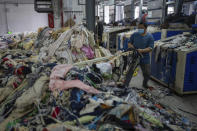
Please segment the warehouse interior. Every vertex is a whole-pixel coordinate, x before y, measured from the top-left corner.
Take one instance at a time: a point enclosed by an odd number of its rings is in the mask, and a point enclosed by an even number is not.
[[[197,131],[197,0],[0,0],[0,131]]]

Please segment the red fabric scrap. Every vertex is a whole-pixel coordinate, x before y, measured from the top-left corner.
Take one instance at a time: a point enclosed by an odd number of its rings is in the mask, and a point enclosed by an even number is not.
[[[15,70],[15,75],[22,75],[23,74],[24,66],[21,67]]]
[[[6,58],[3,58],[3,62],[8,61],[10,59]]]
[[[41,131],[49,131],[47,130],[49,129],[45,128]]]
[[[57,118],[57,114],[58,115],[60,111],[59,107],[55,107],[55,109],[52,114],[53,119],[54,118]]]
[[[18,86],[18,85],[15,81],[13,84],[14,88],[17,88]]]
[[[160,109],[164,109],[163,108],[161,105],[157,104],[155,104],[156,107]]]

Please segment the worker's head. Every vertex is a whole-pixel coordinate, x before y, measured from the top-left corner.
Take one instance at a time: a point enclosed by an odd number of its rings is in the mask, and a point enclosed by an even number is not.
[[[142,10],[142,14],[148,14],[147,10]]]
[[[145,34],[147,30],[147,26],[148,27],[146,23],[139,23],[138,26],[138,32],[141,34]]]
[[[99,16],[96,16],[96,22],[100,21],[99,20]]]

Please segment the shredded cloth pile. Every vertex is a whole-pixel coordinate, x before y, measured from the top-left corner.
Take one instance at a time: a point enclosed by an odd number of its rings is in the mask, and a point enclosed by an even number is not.
[[[156,98],[147,91],[142,89],[128,87],[130,81],[124,72],[131,72],[132,75],[139,61],[138,55],[135,51],[119,52],[112,56],[109,51],[100,47],[96,47],[93,36],[84,26],[76,26],[70,29],[67,28],[56,31],[54,31],[49,28],[40,29],[36,39],[34,41],[32,47],[27,50],[17,47],[13,49],[0,50],[0,130],[13,131],[11,130],[28,131],[63,131],[67,130],[76,131],[86,131],[90,130],[107,131],[131,131],[170,130],[182,131],[196,129],[196,123],[192,123],[186,118],[175,112],[169,108],[157,102]],[[128,85],[120,84],[120,81],[126,81]],[[27,47],[24,42],[23,47]]]
[[[75,26],[61,34],[57,40],[51,43],[49,42],[45,42],[49,44],[47,44],[40,48],[39,59],[43,62],[48,62],[52,59],[54,59],[62,63],[63,64],[67,63],[72,64],[77,62],[95,58],[104,55],[102,56],[110,55],[109,51],[107,55],[105,52],[106,52],[105,49],[97,47],[96,47],[93,34],[90,33],[85,27],[81,26]]]

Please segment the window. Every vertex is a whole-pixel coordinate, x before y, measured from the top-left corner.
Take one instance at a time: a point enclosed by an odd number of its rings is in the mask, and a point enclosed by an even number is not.
[[[174,12],[174,7],[168,7],[168,14],[173,14]]]

